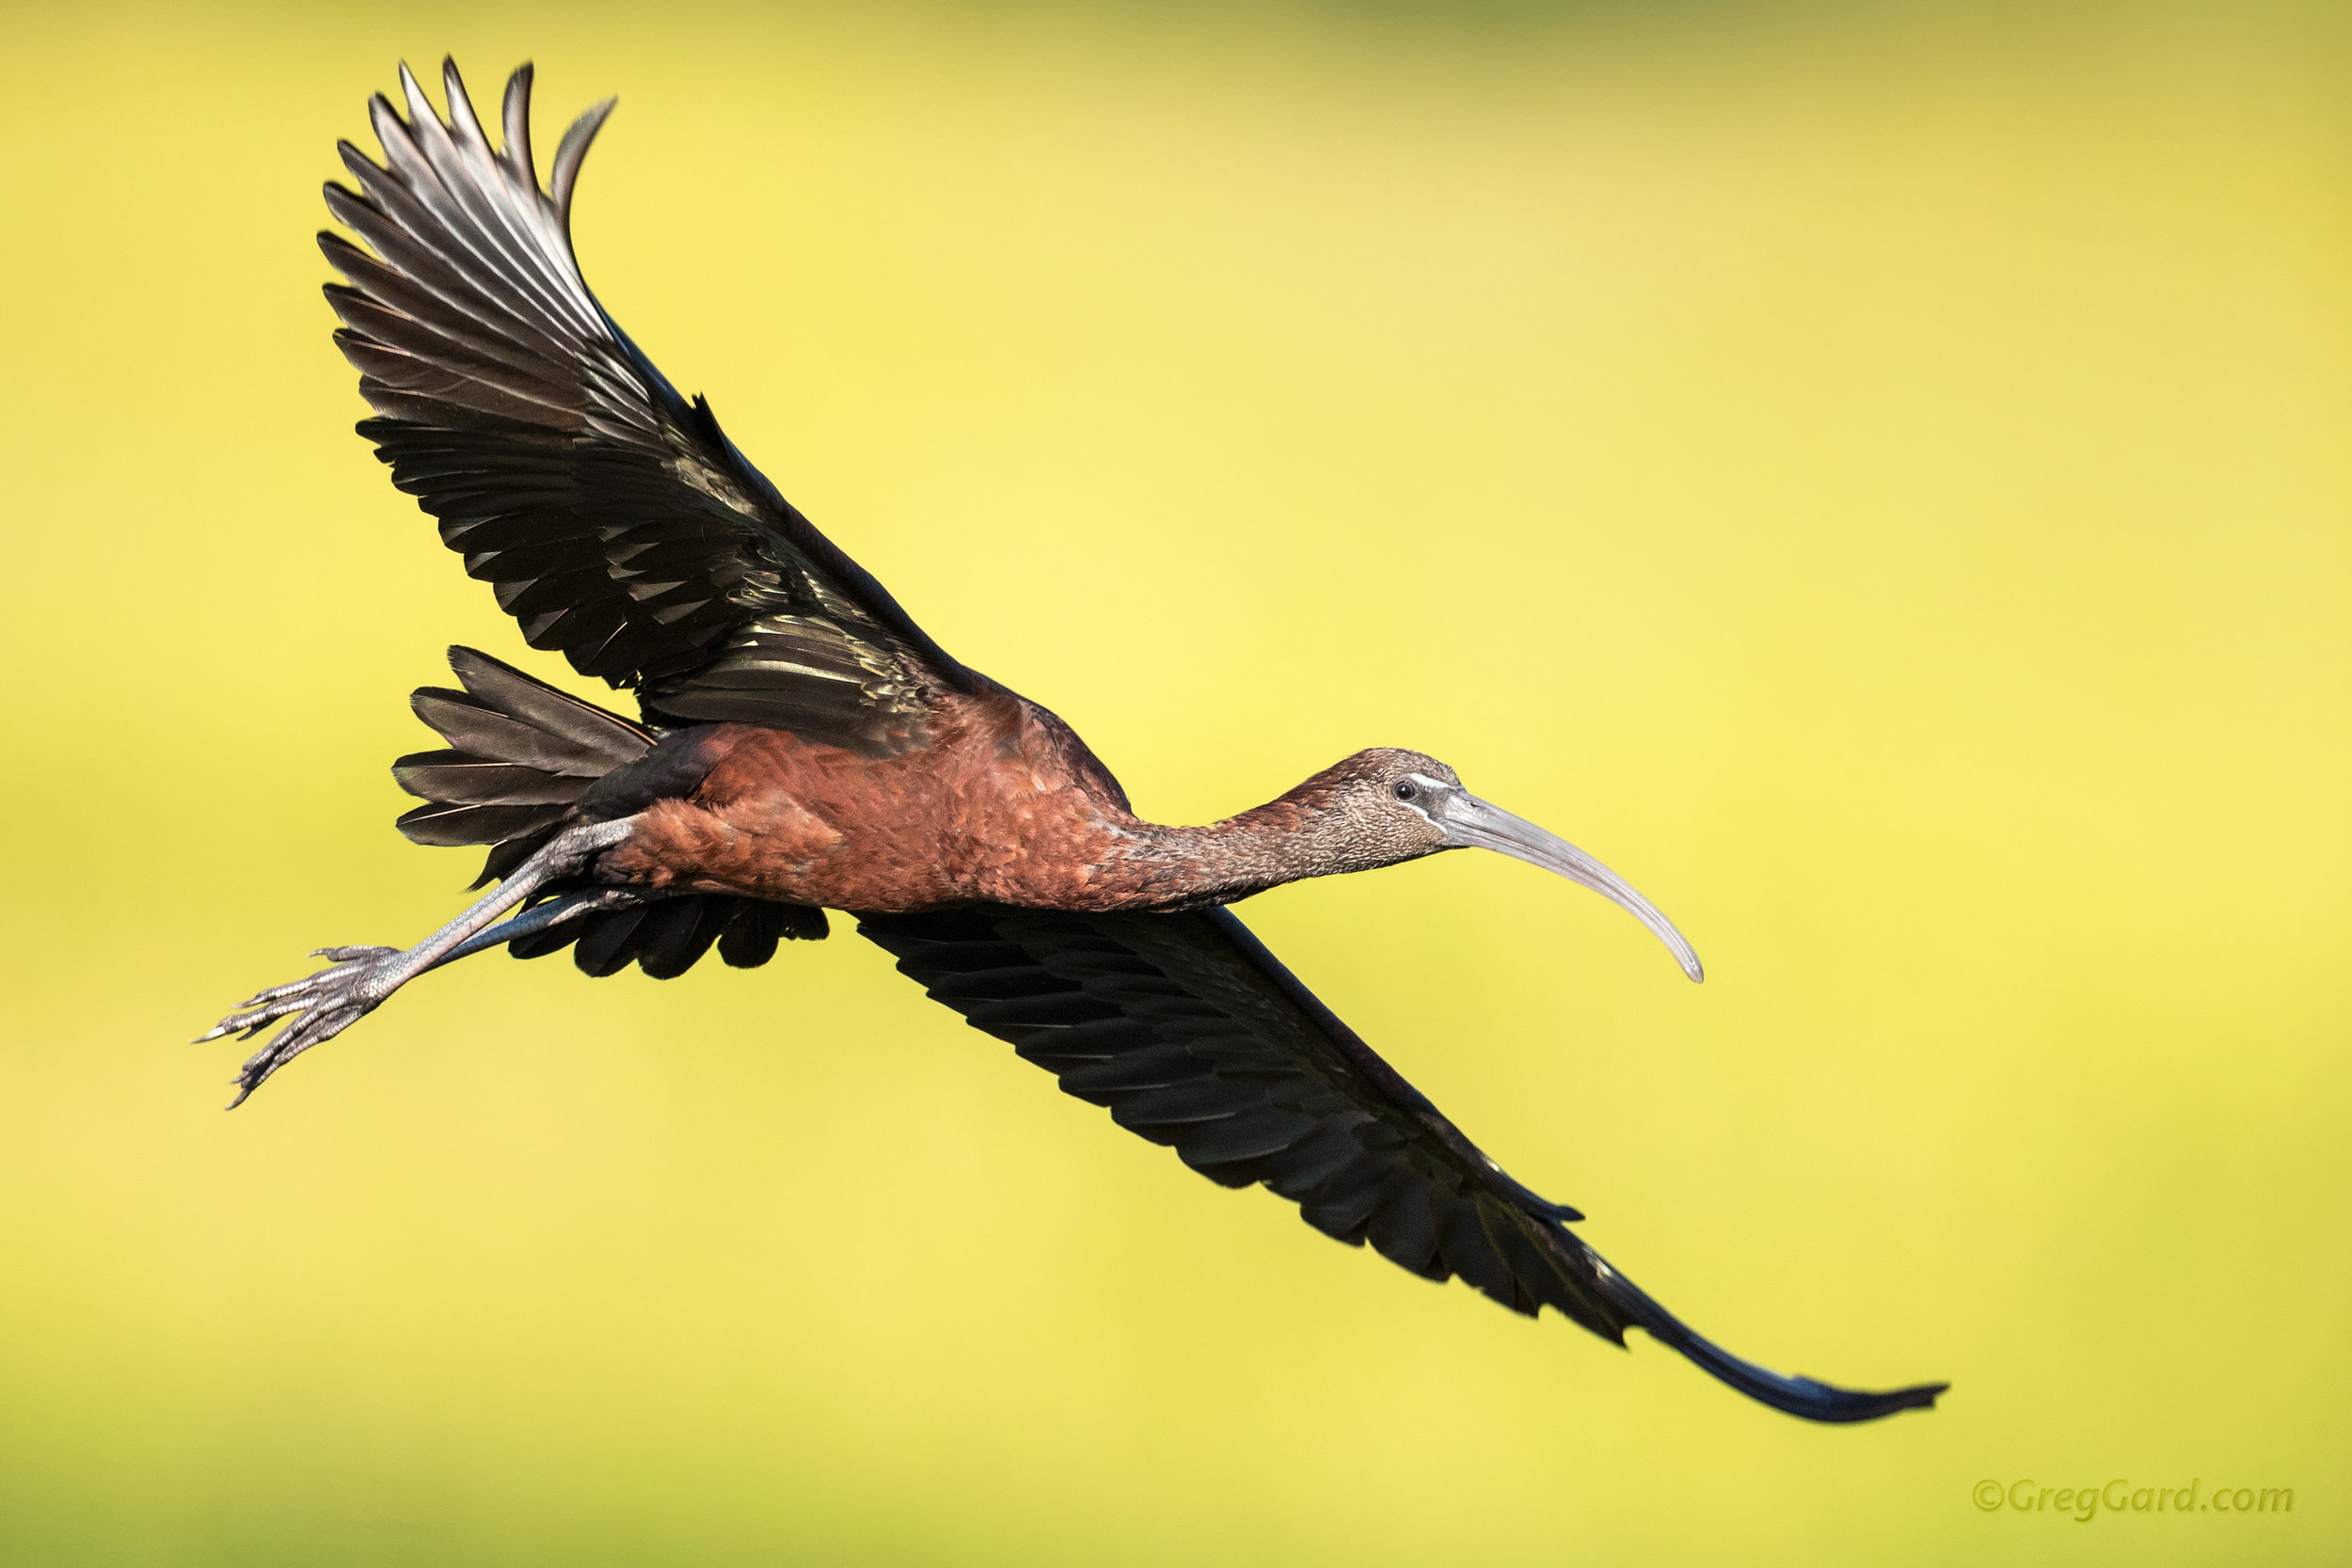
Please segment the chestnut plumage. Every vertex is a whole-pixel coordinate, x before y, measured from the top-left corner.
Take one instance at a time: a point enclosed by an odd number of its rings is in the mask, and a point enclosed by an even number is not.
[[[1581,1216],[1514,1181],[1275,959],[1225,906],[1268,887],[1473,847],[1500,849],[1591,887],[1643,919],[1695,981],[1699,962],[1665,917],[1582,850],[1470,794],[1447,765],[1409,750],[1359,752],[1265,804],[1201,828],[1142,821],[1109,771],[1057,717],[953,659],[740,455],[702,399],[685,400],[604,311],[583,281],[568,235],[574,182],[610,100],[566,132],[543,189],[531,152],[528,66],[508,81],[496,147],[447,64],[445,116],[404,67],[404,104],[371,103],[384,161],[341,147],[358,189],[328,185],[328,209],[364,245],[325,233],[340,344],[375,414],[358,428],[534,646],[634,694],[635,721],[583,704],[482,653],[452,650],[459,688],[418,690],[414,709],[446,744],[395,764],[399,784],[423,801],[398,824],[417,843],[487,846],[481,900],[413,947],[331,947],[326,971],[260,993],[203,1037],[283,1026],[240,1071],[238,1103],[294,1056],[339,1033],[424,971],[499,944],[528,958],[569,948],[588,974],[681,974],[711,951],[739,967],[766,963],[783,940],[824,938],[827,909],[843,911],[934,997],[1215,1181],[1270,1188],[1317,1228],[1436,1281],[1457,1276],[1517,1312],[1551,1307],[1613,1342],[1638,1326],[1757,1401],[1817,1421],[1858,1421],[1933,1402],[1942,1384],[1867,1393],[1772,1372],[1722,1352],[1666,1313],[1565,1227]]]

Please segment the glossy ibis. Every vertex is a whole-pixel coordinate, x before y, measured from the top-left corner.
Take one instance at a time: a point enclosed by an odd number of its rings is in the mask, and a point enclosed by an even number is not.
[[[1317,1228],[1438,1282],[1456,1275],[1520,1314],[1549,1307],[1614,1343],[1636,1325],[1758,1401],[1812,1420],[1856,1421],[1933,1402],[1942,1384],[1867,1393],[1775,1373],[1732,1356],[1683,1326],[1565,1227],[1581,1215],[1514,1181],[1288,972],[1227,908],[1266,887],[1471,847],[1501,850],[1593,889],[1640,918],[1697,981],[1699,961],[1667,919],[1601,864],[1565,841],[1470,794],[1448,766],[1411,750],[1370,749],[1337,763],[1272,801],[1204,828],[1140,821],[1112,774],[1055,715],[953,659],[739,454],[701,398],[683,399],[585,286],[567,234],[573,186],[610,99],[570,126],[541,189],[529,134],[530,67],[510,78],[496,148],[449,64],[444,119],[404,67],[405,112],[379,94],[370,106],[386,162],[340,147],[358,188],[326,187],[330,213],[373,251],[323,233],[341,345],[375,413],[358,428],[534,646],[636,695],[637,721],[600,710],[470,649],[452,651],[460,689],[419,689],[413,709],[448,745],[396,763],[399,784],[424,802],[398,822],[420,844],[489,846],[482,899],[415,946],[323,948],[327,970],[258,994],[202,1038],[285,1024],[241,1069],[237,1104],[295,1055],[337,1035],[425,970],[500,944],[527,958],[569,947],[586,973],[679,975],[712,949],[737,967],[766,963],[782,939],[824,937],[827,909],[845,911],[933,996],[1217,1183],[1270,1187]]]

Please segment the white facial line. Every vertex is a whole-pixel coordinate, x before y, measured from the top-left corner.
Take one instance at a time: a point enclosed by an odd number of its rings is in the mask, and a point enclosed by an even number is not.
[[[1435,826],[1440,826],[1420,801],[1459,788],[1419,773],[1406,775],[1406,781],[1420,785],[1420,798],[1414,800],[1399,801]]]

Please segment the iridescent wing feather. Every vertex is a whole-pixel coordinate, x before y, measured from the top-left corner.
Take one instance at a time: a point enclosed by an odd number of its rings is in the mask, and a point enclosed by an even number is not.
[[[326,187],[330,212],[369,247],[324,232],[321,246],[347,281],[326,291],[343,325],[336,335],[377,416],[358,426],[477,578],[487,581],[533,647],[561,650],[578,671],[635,690],[650,722],[752,721],[882,756],[919,745],[926,713],[941,692],[973,689],[978,679],[933,644],[876,581],[828,541],[748,463],[721,431],[705,400],[683,398],[608,315],[586,286],[569,239],[571,199],[581,163],[612,102],[590,109],[563,136],[546,190],[538,182],[529,132],[530,67],[516,71],[504,93],[502,147],[493,149],[453,63],[445,64],[446,120],[404,67],[405,114],[379,94],[370,108],[386,157],[380,166],[346,142],[340,150],[359,188]]]

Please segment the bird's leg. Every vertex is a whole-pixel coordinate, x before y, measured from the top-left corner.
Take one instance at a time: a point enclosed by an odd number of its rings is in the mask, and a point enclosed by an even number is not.
[[[431,967],[437,968],[587,914],[631,908],[678,895],[656,890],[616,886],[578,892],[550,898],[532,909],[476,933],[437,958]]]
[[[354,946],[322,948],[314,956],[329,958],[332,966],[305,979],[260,991],[199,1038],[199,1043],[235,1033],[249,1036],[288,1014],[303,1015],[276,1035],[241,1068],[233,1108],[294,1056],[346,1029],[411,978],[454,957],[497,922],[499,917],[550,881],[578,872],[597,854],[628,837],[634,819],[626,818],[568,828],[535,853],[491,892],[423,941],[409,948]],[[586,902],[549,915],[541,925],[587,909]],[[516,928],[506,939],[525,933]]]

